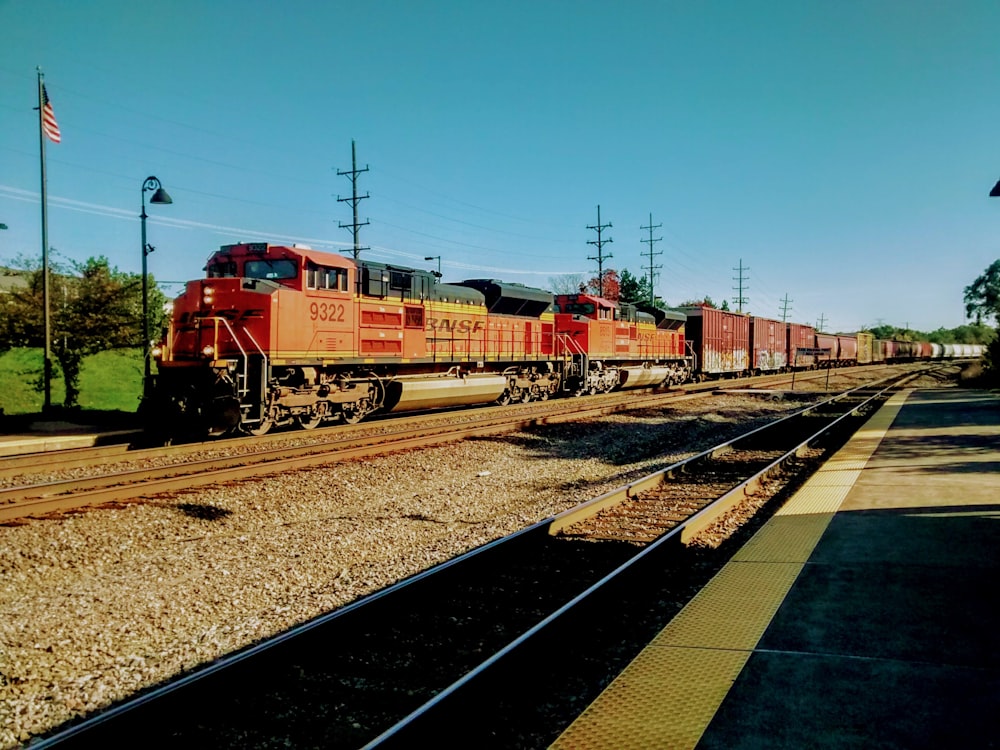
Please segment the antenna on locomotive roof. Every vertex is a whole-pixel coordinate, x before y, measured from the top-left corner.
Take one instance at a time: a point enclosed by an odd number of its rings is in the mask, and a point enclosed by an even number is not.
[[[361,247],[359,241],[359,230],[361,226],[369,225],[369,220],[359,224],[358,217],[358,202],[371,196],[367,193],[360,197],[357,192],[357,183],[358,175],[369,170],[368,166],[361,170],[357,170],[355,142],[352,138],[352,169],[348,171],[337,171],[338,176],[348,176],[352,184],[352,196],[344,198],[337,197],[338,202],[349,202],[353,209],[353,222],[349,224],[340,223],[338,227],[352,230],[354,242],[353,256],[356,261],[361,251],[369,249],[368,247]]]

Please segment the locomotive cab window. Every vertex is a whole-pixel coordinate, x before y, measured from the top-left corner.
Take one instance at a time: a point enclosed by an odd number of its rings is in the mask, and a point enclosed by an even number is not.
[[[298,278],[298,267],[296,261],[289,259],[267,259],[265,260],[247,260],[245,264],[244,276],[250,278],[277,280]]]
[[[214,278],[235,277],[237,274],[237,266],[235,261],[231,260],[219,260],[210,264],[207,268],[207,278]]]
[[[316,289],[346,292],[348,287],[347,269],[323,267],[310,262],[307,266],[306,275],[306,284],[308,289]]]
[[[589,317],[594,315],[596,310],[594,303],[567,303],[565,306],[565,312]]]

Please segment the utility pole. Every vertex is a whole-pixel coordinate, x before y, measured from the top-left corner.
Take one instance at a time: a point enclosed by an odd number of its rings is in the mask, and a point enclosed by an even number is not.
[[[649,238],[641,241],[649,246],[648,252],[644,253],[649,259],[649,264],[647,268],[649,275],[649,304],[654,306],[655,296],[654,292],[655,274],[656,270],[662,269],[662,265],[654,265],[653,260],[655,256],[663,255],[662,251],[654,253],[653,247],[655,242],[662,240],[662,237],[653,239],[653,229],[662,227],[662,224],[653,225],[651,213],[649,214],[649,226],[641,226],[640,229],[649,230]]]
[[[787,292],[781,303],[781,310],[782,322],[786,322],[787,318],[791,311],[790,303],[794,300],[789,300]]]
[[[597,260],[598,267],[599,296],[603,298],[603,264],[604,260],[613,257],[610,253],[605,255],[602,250],[604,244],[608,244],[613,242],[613,238],[602,239],[602,231],[607,228],[612,228],[611,222],[602,225],[600,215],[600,205],[597,206],[597,224],[593,226],[588,226],[587,229],[596,230],[598,239],[595,241],[588,241],[587,244],[591,244],[597,247],[597,256],[588,256],[588,260]]]
[[[732,270],[738,271],[738,276],[732,279],[738,282],[738,286],[732,288],[738,292],[737,296],[733,298],[733,302],[737,305],[737,312],[742,313],[743,305],[748,304],[748,298],[744,296],[744,282],[748,280],[743,272],[749,272],[750,268],[743,266],[741,258],[738,267]]]
[[[817,322],[817,331],[822,332],[824,331],[826,321],[825,314],[821,314]]]
[[[348,176],[352,184],[352,197],[341,198],[338,194],[337,202],[349,202],[353,209],[353,223],[349,224],[340,223],[338,227],[352,230],[354,243],[353,256],[356,261],[362,251],[370,248],[360,246],[359,239],[359,230],[361,226],[369,225],[369,222],[359,223],[358,218],[358,203],[362,200],[370,197],[368,193],[362,196],[357,194],[357,181],[358,175],[369,170],[367,164],[364,169],[358,170],[356,160],[355,142],[352,138],[352,169],[348,171],[337,171],[338,176]]]

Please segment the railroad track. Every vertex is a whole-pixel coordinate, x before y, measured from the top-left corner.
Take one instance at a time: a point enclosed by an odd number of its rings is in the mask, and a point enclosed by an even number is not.
[[[700,397],[720,389],[754,386],[780,386],[791,382],[792,375],[774,375],[753,379],[687,385],[683,390],[614,393],[597,399],[555,401],[501,409],[491,407],[408,416],[354,425],[230,440],[133,450],[123,444],[10,457],[0,460],[0,478],[26,478],[76,470],[77,475],[67,479],[32,481],[0,489],[0,522],[10,522],[23,517],[51,514],[109,502],[125,502],[153,495],[404,450],[425,447],[475,436],[502,434],[536,425],[601,417],[620,412],[654,407]],[[824,373],[808,373],[805,377],[824,378]],[[111,465],[112,469],[100,473],[96,467]],[[129,468],[112,468],[126,463]]]
[[[448,744],[509,746],[546,744],[561,728],[557,714],[570,719],[584,707],[575,698],[597,691],[617,664],[641,646],[657,622],[682,606],[707,572],[694,570],[679,541],[716,518],[770,476],[771,490],[792,481],[803,467],[802,452],[821,453],[838,445],[854,427],[850,415],[878,404],[880,394],[855,394],[821,403],[662,470],[592,502],[438,566],[369,597],[200,669],[52,736],[35,747],[80,747],[146,739],[162,744],[231,747],[298,746],[401,747]],[[661,491],[666,484],[700,488],[701,500],[683,508]],[[642,535],[636,536],[634,516],[621,509],[636,501],[645,503]],[[632,632],[637,644],[623,646],[622,625]],[[572,697],[555,695],[559,686],[569,686]],[[729,464],[721,481],[720,463]]]
[[[335,462],[431,446],[477,436],[502,434],[536,425],[591,418],[698,397],[692,394],[662,393],[592,400],[551,402],[528,410],[486,408],[439,415],[386,420],[374,428],[365,424],[325,431],[306,444],[267,446],[283,441],[254,439],[201,444],[133,451],[126,454],[98,452],[99,460],[127,461],[131,464],[156,463],[142,468],[130,468],[68,479],[26,484],[0,490],[0,522],[105,503],[128,501],[159,494],[329,464]],[[86,455],[57,456],[41,465],[48,470],[89,466]],[[207,451],[216,454],[202,459]]]

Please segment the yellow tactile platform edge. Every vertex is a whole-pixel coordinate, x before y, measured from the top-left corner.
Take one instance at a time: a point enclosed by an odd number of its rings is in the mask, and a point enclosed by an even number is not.
[[[895,394],[816,475],[812,477],[661,632],[550,747],[559,750],[649,749],[654,750],[693,748],[718,709],[834,515],[883,438],[911,391]]]

